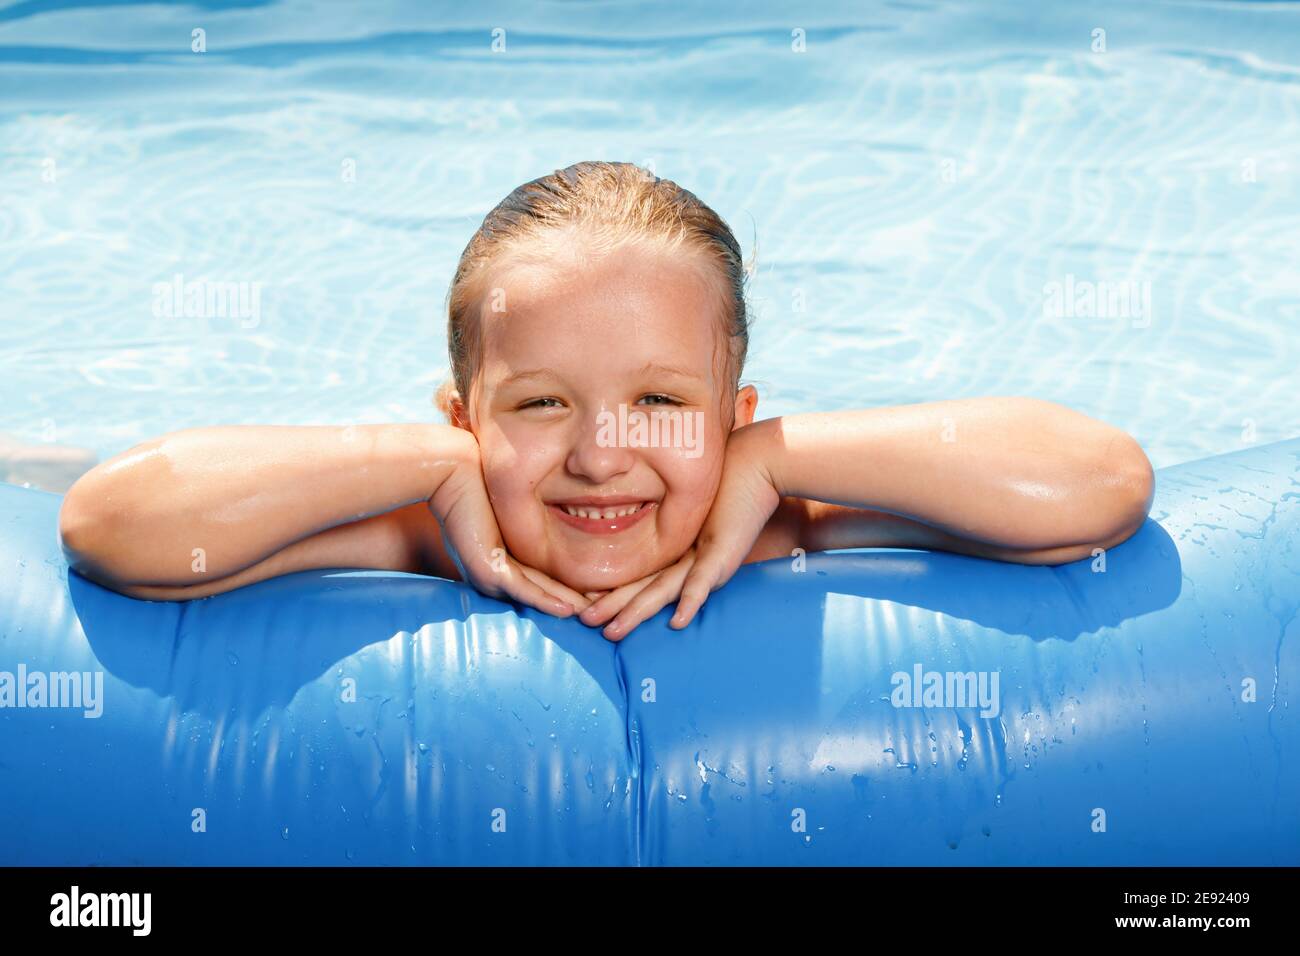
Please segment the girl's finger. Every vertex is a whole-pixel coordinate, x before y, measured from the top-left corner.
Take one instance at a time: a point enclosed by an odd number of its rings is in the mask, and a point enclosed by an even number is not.
[[[553,596],[570,605],[576,610],[580,611],[586,608],[592,603],[590,599],[539,571],[526,565],[515,563],[520,571],[535,584]]]
[[[599,626],[607,622],[623,609],[630,600],[657,577],[657,573],[607,592],[581,612],[581,621],[591,627]]]
[[[607,639],[619,641],[641,623],[652,617],[677,596],[690,570],[690,565],[679,564],[660,573],[656,581],[636,595],[603,632]]]
[[[506,570],[498,573],[497,578],[498,585],[510,598],[544,612],[561,618],[570,616],[575,613],[575,608],[567,602],[553,595],[530,579],[516,563],[510,562]]]
[[[634,597],[662,576],[671,572],[684,572],[694,563],[696,551],[693,546],[672,566],[609,592],[581,614],[583,622],[594,627],[606,623],[623,610]]]
[[[711,593],[715,586],[716,577],[702,561],[697,563],[682,585],[681,598],[674,613],[669,622],[669,626],[675,629],[681,629],[687,626]]]

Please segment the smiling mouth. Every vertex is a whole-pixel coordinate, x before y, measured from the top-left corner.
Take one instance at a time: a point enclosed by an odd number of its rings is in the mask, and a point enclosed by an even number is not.
[[[648,501],[628,502],[602,507],[591,505],[547,504],[548,509],[565,525],[589,534],[615,534],[628,529],[642,520],[657,507],[658,502]]]

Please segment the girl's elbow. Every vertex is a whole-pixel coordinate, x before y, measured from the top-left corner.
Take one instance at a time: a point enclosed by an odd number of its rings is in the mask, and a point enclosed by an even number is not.
[[[102,510],[94,507],[87,494],[78,492],[75,484],[64,497],[58,516],[58,538],[66,563],[70,569],[90,581],[112,591],[130,596],[136,596],[127,580],[119,574],[113,546],[120,535]]]
[[[76,494],[76,484],[65,496],[60,508],[58,518],[58,534],[60,545],[69,566],[81,573],[97,564],[93,556],[101,550],[101,542],[108,536],[104,528],[104,522],[98,519],[82,497]]]
[[[1121,541],[1130,537],[1142,526],[1148,515],[1154,498],[1155,482],[1154,470],[1147,456],[1137,441],[1127,434],[1122,434],[1110,443],[1105,467],[1113,477],[1111,490],[1116,502],[1116,527],[1111,537],[1117,537]]]
[[[1095,465],[1087,479],[1087,489],[1073,493],[1065,492],[1047,507],[1033,531],[1024,533],[1027,540],[1019,542],[1023,557],[1033,556],[1029,563],[1061,564],[1091,556],[1098,549],[1107,550],[1131,538],[1145,523],[1153,501],[1155,479],[1151,464],[1136,441],[1124,435],[1110,443],[1102,461]]]

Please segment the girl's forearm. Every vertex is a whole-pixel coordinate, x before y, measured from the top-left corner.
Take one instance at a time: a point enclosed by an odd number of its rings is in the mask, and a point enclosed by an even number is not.
[[[1036,551],[1090,544],[1106,547],[1129,536],[1142,522],[1150,505],[1153,480],[1150,464],[1138,444],[1125,432],[1054,403],[1024,398],[977,398],[860,411],[802,414],[751,424],[778,492],[854,508],[867,508],[911,518],[955,537],[988,544],[993,557],[998,549]],[[886,519],[868,523],[903,540],[917,540],[915,529]],[[941,535],[933,545],[909,544],[904,546],[943,546]],[[873,546],[872,541],[838,546]]]
[[[60,531],[73,566],[94,577],[124,584],[187,585],[232,575],[310,534],[429,498],[467,453],[468,432],[438,423],[346,426],[219,426],[182,430],[141,444],[96,466],[72,485],[60,512]]]
[[[1128,532],[1117,534],[1110,539],[1040,548],[1018,548],[953,534],[915,519],[879,510],[843,506],[808,500],[798,544],[808,551],[823,551],[869,547],[915,549],[945,551],[1014,563],[1055,565],[1073,562],[1093,555],[1097,547],[1107,548],[1128,536]]]

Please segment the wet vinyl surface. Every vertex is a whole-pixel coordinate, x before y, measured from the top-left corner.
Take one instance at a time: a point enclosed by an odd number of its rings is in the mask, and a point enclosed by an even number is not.
[[[1096,558],[1058,567],[1014,565],[943,553],[874,551],[823,553],[744,566],[683,632],[668,629],[669,608],[617,645],[578,623],[508,606],[443,579],[379,572],[304,571],[183,605],[129,600],[68,573],[53,544],[58,498],[0,484],[0,561],[12,584],[0,590],[0,693],[7,672],[101,674],[102,690],[81,706],[0,708],[0,819],[11,821],[0,848],[1,864],[735,864],[1296,865],[1300,856],[1300,730],[1290,709],[1300,657],[1300,439],[1161,470],[1151,517],[1133,538]],[[950,676],[970,674],[973,695],[950,697]],[[928,698],[930,674],[944,675],[943,697]],[[912,692],[899,694],[899,674],[916,676]]]

